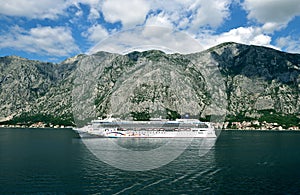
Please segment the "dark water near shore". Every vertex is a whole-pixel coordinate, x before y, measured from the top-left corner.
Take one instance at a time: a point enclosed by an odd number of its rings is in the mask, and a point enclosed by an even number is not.
[[[221,135],[214,146],[206,155],[199,157],[197,149],[190,147],[180,156],[169,164],[153,170],[141,172],[123,171],[110,166],[97,159],[85,146],[73,131],[66,129],[2,129],[0,131],[0,194],[29,194],[33,193],[46,194],[116,194],[121,193],[156,194],[160,193],[167,194],[264,194],[300,194],[300,132],[269,132],[247,131],[222,131]]]

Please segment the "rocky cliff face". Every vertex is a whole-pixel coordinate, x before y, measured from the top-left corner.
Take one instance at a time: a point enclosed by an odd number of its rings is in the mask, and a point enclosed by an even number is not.
[[[211,49],[210,51],[212,55],[220,64],[220,69],[226,80],[226,85],[228,97],[228,106],[229,115],[240,115],[252,118],[258,118],[267,112],[271,113],[276,113],[283,116],[288,115],[297,115],[299,118],[300,104],[299,98],[300,86],[300,54],[290,54],[263,47],[234,44],[224,44]]]
[[[12,118],[25,120],[33,116],[40,115],[67,121],[84,121],[94,117],[110,114],[126,118],[143,119],[149,117],[156,117],[173,118],[186,113],[202,118],[213,116],[226,117],[231,120],[254,119],[264,119],[290,116],[297,121],[300,113],[300,54],[290,54],[263,47],[243,45],[234,43],[225,43],[203,52],[188,55],[174,54],[166,54],[160,51],[135,52],[125,55],[113,54],[102,52],[89,56],[85,55],[79,55],[58,64],[47,63],[29,60],[13,56],[0,58],[0,120],[6,120]]]

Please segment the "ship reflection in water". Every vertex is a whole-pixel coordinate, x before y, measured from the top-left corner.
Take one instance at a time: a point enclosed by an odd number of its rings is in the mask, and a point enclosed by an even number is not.
[[[82,141],[86,146],[97,158],[106,163],[116,168],[129,171],[144,171],[153,169],[158,168],[171,162],[179,156],[190,146],[199,150],[199,156],[205,155],[214,145],[217,138],[195,138],[189,137],[191,138],[128,138],[124,139],[120,138],[81,138]]]

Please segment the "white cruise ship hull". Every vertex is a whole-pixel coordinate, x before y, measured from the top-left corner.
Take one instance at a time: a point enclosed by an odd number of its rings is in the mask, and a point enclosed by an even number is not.
[[[118,121],[115,119],[109,118],[111,119],[99,120],[93,120],[91,124],[83,127],[84,128],[74,128],[81,138],[90,137],[118,138],[213,138],[217,137],[214,129],[212,125],[208,123],[201,122],[197,120],[188,119],[184,119],[173,121],[143,121],[139,122],[135,121]]]
[[[213,129],[207,130],[203,130],[181,131],[116,131],[112,129],[110,130],[95,130],[77,129],[73,129],[78,133],[80,137],[85,138],[99,137],[110,138],[192,138],[190,137],[197,138],[215,138],[216,136],[215,132]]]

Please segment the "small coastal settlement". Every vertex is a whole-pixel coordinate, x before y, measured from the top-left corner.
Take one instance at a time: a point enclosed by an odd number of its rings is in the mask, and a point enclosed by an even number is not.
[[[58,125],[49,124],[49,125],[42,122],[38,122],[30,125],[18,124],[13,125],[9,124],[11,125],[6,124],[4,125],[0,125],[0,127],[5,128],[72,128],[72,126]]]
[[[277,123],[270,123],[265,121],[261,122],[257,121],[259,120],[253,120],[255,121],[232,122],[214,123],[215,128],[220,129],[228,129],[235,130],[233,129],[240,130],[300,130],[300,126],[291,126],[286,128],[283,126]]]

